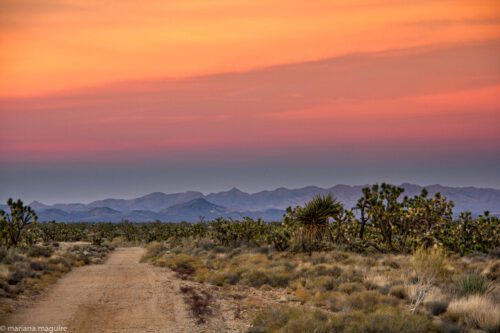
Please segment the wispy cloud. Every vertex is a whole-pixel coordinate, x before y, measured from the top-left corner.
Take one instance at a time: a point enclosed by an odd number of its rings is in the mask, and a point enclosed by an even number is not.
[[[442,148],[451,142],[460,142],[461,147],[499,149],[491,142],[500,142],[496,128],[500,112],[496,99],[500,82],[500,64],[497,59],[500,52],[500,40],[486,42],[421,48],[353,55],[311,62],[277,66],[240,73],[230,73],[179,80],[159,80],[123,83],[43,98],[0,99],[0,114],[2,118],[0,150],[12,159],[29,159],[35,151],[65,159],[81,157],[85,150],[96,158],[127,147],[127,153],[119,158],[133,160],[136,154],[170,152],[186,149],[201,151],[210,148],[221,152],[239,146],[249,149],[272,150],[299,144],[329,147],[342,145],[361,148],[360,144],[369,137],[379,145],[396,140],[415,147],[439,140],[434,146]]]

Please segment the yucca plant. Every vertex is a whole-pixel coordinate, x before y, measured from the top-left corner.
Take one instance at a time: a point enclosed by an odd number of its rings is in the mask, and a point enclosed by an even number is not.
[[[461,296],[468,296],[473,294],[477,294],[482,295],[489,293],[492,289],[492,282],[486,277],[481,275],[476,272],[468,272],[459,276],[459,277],[456,281],[456,292]]]
[[[327,237],[332,241],[332,236],[329,229],[329,219],[337,217],[343,210],[342,205],[331,195],[317,195],[303,207],[297,207],[294,212],[294,219],[299,226],[298,233],[298,239],[303,250],[310,253],[315,249],[319,248],[323,240]]]

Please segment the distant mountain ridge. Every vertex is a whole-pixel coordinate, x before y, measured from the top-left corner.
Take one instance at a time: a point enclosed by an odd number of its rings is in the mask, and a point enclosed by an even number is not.
[[[315,186],[311,186],[295,189],[280,188],[252,193],[247,193],[235,188],[225,191],[205,195],[201,192],[191,191],[168,194],[160,192],[151,193],[141,197],[130,199],[116,199],[112,198],[94,201],[88,204],[75,203],[47,205],[37,201],[33,201],[30,205],[37,212],[40,221],[95,222],[101,221],[116,222],[126,219],[131,221],[142,222],[159,220],[163,221],[178,222],[183,221],[194,222],[202,218],[208,220],[218,217],[222,217],[238,219],[246,216],[254,218],[262,218],[267,221],[280,220],[287,206],[302,205],[317,194],[332,194],[348,208],[353,207],[361,195],[361,191],[364,186],[335,185],[329,188],[322,188]],[[438,191],[455,203],[454,213],[467,210],[476,215],[488,210],[495,215],[500,215],[500,189],[465,187],[450,187],[439,185],[425,186],[431,196]],[[419,194],[424,187],[408,183],[400,185],[405,188],[404,195],[411,196]]]

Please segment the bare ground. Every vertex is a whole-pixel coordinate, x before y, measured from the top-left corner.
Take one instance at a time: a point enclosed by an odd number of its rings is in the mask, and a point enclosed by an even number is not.
[[[68,328],[68,332],[235,332],[243,330],[247,326],[233,315],[233,305],[215,297],[212,313],[205,324],[197,324],[183,298],[179,287],[190,283],[179,279],[171,271],[144,263],[139,263],[144,251],[142,247],[116,249],[104,264],[87,266],[75,269],[63,277],[30,306],[18,310],[10,315],[2,325],[11,326],[50,326],[54,327],[63,326]]]

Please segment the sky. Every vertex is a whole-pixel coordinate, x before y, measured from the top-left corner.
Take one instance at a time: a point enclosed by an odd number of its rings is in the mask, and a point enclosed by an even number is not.
[[[197,190],[207,193],[236,187],[251,192],[283,186],[293,188],[310,185],[328,187],[339,183],[356,185],[382,181],[500,188],[500,3],[496,0],[316,0],[261,1],[239,0],[148,1],[130,0],[0,0],[0,202],[10,197],[47,202],[87,202],[108,197],[130,198],[155,191],[170,192]]]

